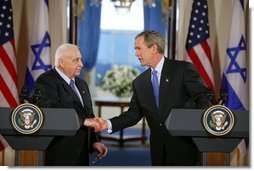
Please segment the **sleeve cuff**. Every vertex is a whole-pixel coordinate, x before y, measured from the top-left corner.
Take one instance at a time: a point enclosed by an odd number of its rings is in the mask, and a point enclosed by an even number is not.
[[[110,120],[106,120],[108,125],[107,133],[108,131],[108,133],[112,133],[113,132],[112,129],[112,124]]]

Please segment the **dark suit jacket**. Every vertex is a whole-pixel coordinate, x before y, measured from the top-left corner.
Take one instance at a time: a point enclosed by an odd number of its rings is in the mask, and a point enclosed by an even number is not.
[[[88,86],[86,82],[77,77],[75,79],[75,83],[82,97],[84,104],[84,108],[82,105],[78,97],[71,88],[65,81],[56,71],[55,69],[51,69],[51,70],[40,75],[36,81],[32,94],[33,94],[35,89],[39,89],[41,92],[41,97],[38,103],[38,107],[53,108],[74,108],[76,111],[80,120],[80,124],[82,125],[85,118],[89,118],[94,117],[91,98]],[[88,127],[81,126],[77,132],[75,136],[65,137],[58,137],[53,140],[49,146],[46,151],[46,165],[59,165],[57,166],[66,165],[88,165],[89,161],[88,154],[89,156],[89,150],[92,144],[98,140],[95,134]]]
[[[124,112],[119,116],[111,119],[113,132],[117,131],[136,124],[144,115],[151,131],[150,140],[150,147],[151,151],[152,165],[193,165],[197,164],[197,159],[198,155],[197,150],[191,139],[180,137],[174,137],[170,135],[166,128],[164,123],[172,108],[204,108],[209,106],[210,104],[206,97],[207,93],[207,89],[200,78],[194,66],[188,62],[171,60],[165,58],[165,60],[161,74],[159,98],[159,109],[157,108],[153,93],[153,90],[151,80],[151,69],[148,69],[136,78],[133,82],[133,94],[128,111]]]

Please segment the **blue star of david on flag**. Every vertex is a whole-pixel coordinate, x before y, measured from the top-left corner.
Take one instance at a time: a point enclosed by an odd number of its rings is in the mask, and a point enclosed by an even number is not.
[[[226,99],[224,104],[232,110],[248,110],[249,103],[248,102],[248,80],[247,74],[248,70],[247,65],[247,54],[246,56],[247,46],[245,30],[246,23],[245,25],[244,4],[244,0],[235,0],[233,9],[231,25],[228,43],[228,47],[226,50],[226,54],[224,68],[221,85],[221,90],[225,90],[227,92],[228,98]]]
[[[40,58],[42,52],[44,48],[49,47],[51,46],[50,41],[50,37],[48,32],[46,30],[46,32],[41,43],[42,44],[39,44],[31,45],[32,50],[35,56],[35,58],[34,62],[32,66],[32,70],[44,69],[42,70],[47,71],[51,68],[51,67],[50,63],[49,65],[44,64],[44,63],[41,58],[41,56]]]
[[[237,47],[227,48],[227,54],[231,60],[231,61],[228,68],[226,72],[227,74],[232,73],[239,73],[242,77],[244,81],[245,83],[246,81],[247,74],[246,70],[246,67],[242,68],[239,65],[239,64],[236,59],[238,58],[236,57],[240,57],[239,54],[241,51],[245,51],[246,49],[246,44],[243,36],[241,36],[241,38],[239,42]]]
[[[37,0],[35,6],[35,12],[33,20],[33,24],[31,30],[31,36],[30,34],[31,39],[29,41],[29,54],[26,71],[25,86],[28,90],[28,94],[31,94],[30,93],[33,88],[35,80],[43,73],[51,69],[51,51],[50,53],[51,46],[51,42],[50,35],[48,31],[49,30],[48,13],[49,7],[48,0]]]

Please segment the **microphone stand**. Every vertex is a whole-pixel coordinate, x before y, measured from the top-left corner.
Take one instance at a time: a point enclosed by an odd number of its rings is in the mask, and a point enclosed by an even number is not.
[[[19,100],[20,104],[26,103],[29,102],[28,97],[28,88],[27,90],[26,86],[23,86],[21,91],[19,95]]]
[[[41,90],[37,88],[36,87],[35,92],[33,96],[33,104],[37,106],[38,106],[38,103],[41,97]]]

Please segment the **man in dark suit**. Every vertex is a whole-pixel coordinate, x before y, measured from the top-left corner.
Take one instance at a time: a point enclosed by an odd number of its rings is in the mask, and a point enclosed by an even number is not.
[[[108,130],[109,133],[117,131],[137,124],[145,116],[151,131],[150,140],[150,145],[152,165],[157,166],[173,166],[196,165],[198,164],[198,152],[196,147],[193,143],[191,139],[171,136],[165,126],[165,122],[172,108],[204,108],[209,106],[210,104],[207,98],[207,90],[195,68],[191,63],[167,59],[163,56],[164,52],[165,42],[162,36],[158,32],[152,31],[145,31],[136,36],[135,43],[136,55],[142,66],[150,66],[147,70],[138,76],[133,82],[133,95],[131,99],[128,111],[127,111],[116,117],[106,120],[100,118],[87,120],[83,123],[87,126],[94,127],[96,131]],[[96,122],[101,124],[98,128]]]
[[[36,81],[32,94],[34,93],[36,89],[41,91],[41,97],[37,103],[39,107],[56,108],[74,108],[78,114],[79,120],[82,126],[80,128],[74,136],[66,137],[55,137],[46,150],[45,164],[52,166],[72,166],[76,165],[81,166],[85,166],[89,165],[89,152],[98,151],[98,158],[104,157],[107,152],[107,148],[102,143],[98,142],[96,135],[90,128],[83,126],[83,122],[88,118],[92,118],[94,117],[91,98],[88,86],[85,81],[77,77],[80,73],[81,68],[83,67],[81,54],[78,46],[70,44],[63,44],[56,49],[55,58],[55,68],[52,69],[40,75]]]

